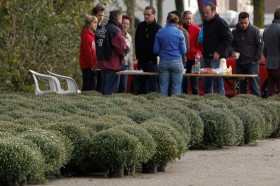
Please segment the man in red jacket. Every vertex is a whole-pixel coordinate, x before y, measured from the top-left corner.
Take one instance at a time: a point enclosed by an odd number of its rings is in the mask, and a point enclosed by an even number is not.
[[[83,77],[83,82],[82,91],[86,91],[95,90],[96,80],[95,67],[96,69],[96,57],[95,40],[95,36],[93,32],[96,30],[97,24],[97,19],[95,16],[87,15],[85,19],[85,24],[82,31],[81,35],[80,54],[80,58],[79,63],[80,61],[80,67],[82,71]]]
[[[110,95],[117,91],[118,75],[115,73],[120,70],[124,57],[129,50],[126,44],[124,36],[120,28],[119,27],[122,21],[122,15],[121,11],[117,10],[112,10],[110,14],[108,22],[105,26],[100,29],[96,30],[96,40],[97,62],[97,68],[101,69],[102,79],[102,84],[101,89],[103,95]]]
[[[201,51],[200,46],[198,42],[198,36],[201,28],[193,24],[193,16],[191,12],[189,11],[185,11],[183,14],[183,28],[187,30],[189,34],[190,46],[190,50],[188,50],[187,56],[187,60],[186,73],[191,73],[192,67],[194,65],[195,61],[195,57],[197,53],[201,56]],[[192,90],[192,94],[197,95],[199,95],[198,82],[198,77],[190,77],[190,83]],[[187,80],[186,86],[188,86],[188,82]],[[185,92],[188,93],[188,92],[189,91]]]

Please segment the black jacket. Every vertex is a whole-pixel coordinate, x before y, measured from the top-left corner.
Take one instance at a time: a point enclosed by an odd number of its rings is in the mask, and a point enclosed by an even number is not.
[[[239,25],[238,23],[235,28],[232,32],[233,36],[233,42],[232,44],[233,50],[240,53],[240,56],[238,60],[237,59],[237,64],[241,65],[244,64],[248,64],[252,62],[257,62],[261,59],[263,47],[263,42],[261,34],[259,29],[256,27],[250,24],[246,30],[242,30]]]
[[[114,20],[109,20],[107,24],[100,29],[96,30],[96,46],[97,64],[97,68],[101,69],[102,70],[120,70],[121,68],[121,62],[126,53],[127,48],[126,44],[125,39],[122,32],[118,26],[117,22]]]
[[[274,19],[272,22],[272,24],[264,30],[263,36],[264,42],[264,55],[266,58],[266,68],[268,69],[272,69],[276,70],[280,68],[280,19]]]
[[[203,57],[206,59],[213,59],[213,55],[215,51],[216,52],[220,54],[220,58],[224,58],[228,57],[229,51],[228,53],[229,46],[230,46],[233,39],[233,37],[228,25],[217,13],[214,18],[212,20],[208,21],[205,20],[203,24]]]
[[[143,63],[147,62],[152,61],[155,63],[157,62],[157,55],[153,53],[153,49],[155,38],[155,36],[157,32],[161,27],[155,20],[152,24],[148,24],[144,21],[140,23],[139,23],[136,30],[135,38],[135,42],[136,58],[137,58],[139,63]]]

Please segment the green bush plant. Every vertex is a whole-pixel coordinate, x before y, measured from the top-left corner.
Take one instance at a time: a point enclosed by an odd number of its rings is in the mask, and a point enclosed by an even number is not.
[[[130,106],[127,110],[128,115],[127,116],[137,123],[139,124],[144,122],[149,119],[153,117],[155,114],[149,107],[149,106],[142,105],[140,104],[135,105],[137,104]]]
[[[268,98],[266,99],[269,101],[274,101],[279,102],[280,100],[280,94],[276,94],[272,96],[271,96]]]
[[[236,133],[237,133],[236,128],[235,122],[234,121],[231,117],[231,115],[226,112],[225,111],[218,108],[214,108],[210,109],[206,109],[200,112],[200,116],[204,123],[204,134],[203,145],[207,148],[220,148],[226,146],[232,146],[237,145],[236,142],[238,141]]]
[[[64,122],[57,122],[50,124],[50,125],[46,127],[51,130],[59,131],[61,134],[65,136],[72,142],[73,146],[73,153],[71,154],[71,158],[67,164],[65,168],[66,173],[67,172],[74,171],[79,171],[77,170],[72,170],[75,169],[82,169],[82,167],[86,162],[84,161],[88,161],[88,157],[89,151],[88,147],[90,143],[90,137],[91,139],[90,133],[90,129],[81,124],[79,124],[79,121],[65,122],[67,121]]]
[[[245,105],[253,102],[254,103],[262,101],[260,100],[262,99],[258,97],[253,95],[247,94],[239,94],[229,99],[237,106],[243,106]]]
[[[170,126],[171,126],[179,132],[180,132],[180,133],[184,139],[186,143],[187,143],[190,138],[190,137],[186,135],[188,134],[184,132],[183,128],[178,122],[170,120],[170,119],[161,115],[158,115],[146,121],[147,122],[152,123],[156,122],[157,123],[164,123]]]
[[[96,118],[89,123],[84,124],[92,130],[96,132],[100,132],[100,131],[109,129],[115,126],[126,124],[132,125],[136,124],[134,121],[129,118],[125,116],[117,115],[104,115]]]
[[[177,145],[177,157],[175,157],[180,159],[181,157],[186,151],[188,147],[187,145],[187,141],[184,138],[182,134],[173,127],[171,126],[167,123],[165,122],[156,121],[152,122],[142,123],[145,125],[151,125],[155,126],[159,128],[161,128],[169,132],[176,141]]]
[[[153,173],[157,172],[157,167],[160,165],[167,165],[169,161],[175,160],[178,156],[178,145],[176,140],[169,131],[162,127],[156,126],[149,122],[145,122],[142,126],[152,135],[157,145],[156,148],[156,152],[152,158],[146,163],[142,164],[142,166],[143,172],[148,173]]]
[[[203,139],[203,135],[204,131],[203,127],[204,127],[203,123],[200,117],[198,112],[187,107],[184,103],[180,103],[181,100],[178,101],[180,102],[176,104],[172,104],[172,102],[169,103],[167,107],[161,107],[161,110],[166,110],[166,113],[170,112],[170,110],[173,110],[178,111],[184,115],[184,121],[188,123],[189,127],[186,128],[190,128],[190,134],[188,129],[187,131],[186,129],[186,134],[188,138],[187,141],[189,145],[190,146],[194,146],[201,143]],[[175,120],[176,119],[171,120],[174,122]],[[171,115],[169,114],[168,113],[169,116],[168,117]]]
[[[203,141],[204,129],[204,124],[199,114],[200,113],[196,111],[188,108],[185,108],[184,111],[185,114],[188,119],[191,129],[191,135],[189,143],[189,146],[195,146],[199,144]]]
[[[186,107],[187,106],[189,108],[198,112],[200,112],[205,109],[209,109],[213,108],[209,105],[205,103],[203,103],[200,99],[195,101],[194,100],[190,100],[190,101],[184,103]]]
[[[249,104],[251,105],[247,105],[243,107],[242,108],[251,112],[254,116],[255,117],[256,117],[259,122],[262,133],[261,137],[260,138],[260,139],[268,137],[271,133],[272,127],[271,122],[270,124],[269,120],[266,120],[263,114],[258,108],[253,105],[255,104]]]
[[[59,174],[59,171],[61,167],[65,165],[70,158],[71,156],[72,150],[72,146],[71,142],[67,141],[62,135],[53,131],[41,129],[31,129],[26,131],[25,131],[19,135],[21,137],[25,139],[29,139],[30,140],[38,146],[41,151],[42,156],[43,155],[46,165],[46,175],[55,175]]]
[[[92,137],[90,148],[89,146],[90,153],[89,155],[92,161],[96,164],[109,170],[109,177],[122,177],[123,175],[124,167],[130,167],[139,163],[139,156],[141,148],[141,143],[138,138],[123,131],[114,129],[105,130],[98,133]]]
[[[186,142],[188,145],[191,137],[191,128],[190,123],[188,119],[185,114],[181,112],[178,110],[172,109],[168,109],[160,107],[157,111],[157,115],[159,116],[166,117],[175,122],[179,123],[183,129],[184,134],[185,133],[184,137],[186,141]]]
[[[133,125],[123,124],[125,125],[121,125],[114,127],[114,129],[124,131],[136,137],[137,137],[141,144],[139,151],[138,160],[139,158],[139,163],[146,163],[155,153],[156,147],[156,143],[153,138],[148,132],[148,131],[141,126],[137,125]],[[126,169],[128,172],[128,174],[133,175],[135,174],[135,167],[139,165],[132,165],[132,167],[125,167],[125,171]]]
[[[254,143],[263,136],[262,127],[261,121],[258,119],[256,115],[249,110],[244,109],[244,107],[239,107],[231,110],[231,112],[232,112],[238,116],[241,120],[243,124],[244,128],[244,142],[245,144]]]
[[[278,117],[279,115],[280,117],[280,103],[278,101],[274,101],[270,100],[266,103],[268,104],[276,109]],[[271,135],[270,137],[276,138],[280,136],[280,122],[279,120],[277,128],[275,130]]]
[[[153,101],[151,100],[156,100],[162,97],[160,93],[153,92],[145,95],[143,96],[148,100]]]
[[[9,132],[15,135],[16,135],[20,133],[29,129],[30,127],[23,125],[8,121],[0,121],[0,128],[2,132]]]
[[[269,136],[278,129],[279,125],[280,117],[279,113],[277,112],[277,108],[276,108],[272,106],[266,101],[259,101],[261,102],[253,103],[252,102],[252,107],[256,108],[264,118],[266,122],[265,126],[266,132],[265,136],[263,137],[267,137]]]
[[[26,182],[30,183],[39,182],[45,182],[45,177],[44,175],[45,171],[44,160],[39,150],[35,148],[30,147],[32,145],[31,142],[11,135],[5,134],[0,134],[1,137],[0,140],[0,185],[4,186],[21,185],[25,184]],[[31,145],[25,145],[27,144],[31,144]]]
[[[228,105],[222,100],[224,99],[218,100],[208,99],[204,99],[200,101],[198,101],[206,105],[208,105],[215,108],[228,109]]]

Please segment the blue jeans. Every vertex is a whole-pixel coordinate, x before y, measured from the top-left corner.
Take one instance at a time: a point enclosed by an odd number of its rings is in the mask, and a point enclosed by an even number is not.
[[[205,94],[209,93],[213,93],[214,92],[224,96],[225,95],[224,82],[223,78],[220,77],[216,78],[208,77],[204,77],[202,81],[203,85],[204,92]],[[216,69],[219,68],[220,62],[219,64],[219,60],[213,60],[203,59],[201,65],[202,68],[212,68]]]
[[[250,64],[240,65],[236,65],[236,74],[258,74],[258,77],[251,78],[247,78],[243,80],[239,80],[239,92],[242,94],[246,94],[248,93],[247,84],[248,86],[248,81],[250,82],[250,86],[251,92],[252,94],[259,97],[261,96],[260,91],[259,73],[259,64],[255,63],[256,64],[248,63]]]
[[[118,80],[119,76],[115,73],[118,71],[112,70],[101,70],[102,80],[102,87],[101,85],[102,90],[102,94],[105,95],[111,95],[111,94],[116,92]]]
[[[124,75],[126,74],[122,75],[119,75],[118,87],[117,92],[122,93],[126,93],[127,85],[127,83],[128,75]],[[125,66],[122,66],[121,70],[128,70],[128,65],[123,65]]]
[[[168,90],[170,82],[171,80],[171,95],[177,95],[182,93],[182,89],[183,71],[183,66],[182,61],[178,60],[161,60],[159,64],[159,77],[160,91],[161,95],[166,96],[168,96]]]

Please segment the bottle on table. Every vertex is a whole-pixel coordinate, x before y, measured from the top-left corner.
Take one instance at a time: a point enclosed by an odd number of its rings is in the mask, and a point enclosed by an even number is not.
[[[230,65],[229,68],[226,69],[226,75],[231,75],[232,73],[232,67]]]
[[[201,59],[199,54],[197,51],[195,58],[195,70],[194,68],[195,72],[199,72],[201,67],[200,60],[201,62]]]

